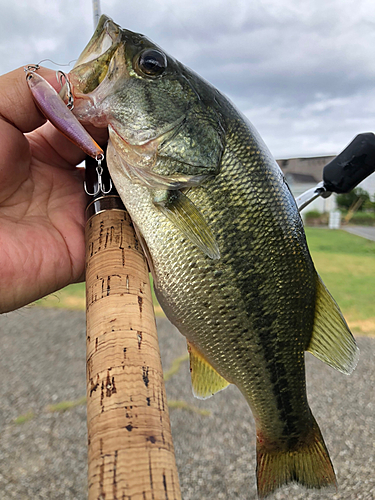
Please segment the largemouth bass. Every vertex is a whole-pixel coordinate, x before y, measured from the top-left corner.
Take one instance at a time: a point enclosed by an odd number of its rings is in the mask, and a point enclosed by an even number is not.
[[[107,160],[112,179],[133,221],[146,254],[153,277],[157,297],[168,318],[187,339],[190,354],[192,386],[196,397],[207,398],[231,383],[239,388],[251,408],[257,427],[257,481],[259,497],[263,498],[285,483],[296,481],[310,488],[319,488],[336,484],[335,474],[322,435],[309,407],[306,394],[304,352],[308,351],[343,373],[350,373],[357,363],[358,349],[338,307],[315,271],[308,249],[300,216],[283,174],[254,128],[219,91],[143,36],[121,28],[103,15],[95,33],[68,76],[74,96],[74,111],[79,121],[109,128]]]

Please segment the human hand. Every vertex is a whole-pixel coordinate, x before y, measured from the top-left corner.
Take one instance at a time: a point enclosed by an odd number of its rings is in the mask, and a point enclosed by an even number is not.
[[[83,189],[82,172],[75,167],[85,158],[84,153],[47,122],[36,106],[26,81],[24,72],[22,68],[0,77],[0,306],[0,312],[5,312],[18,308],[74,282],[82,281],[84,274],[85,251],[84,234],[86,196]],[[58,90],[54,71],[41,68],[38,73],[46,79]],[[90,129],[90,133],[99,142],[104,143],[108,132],[104,129]]]

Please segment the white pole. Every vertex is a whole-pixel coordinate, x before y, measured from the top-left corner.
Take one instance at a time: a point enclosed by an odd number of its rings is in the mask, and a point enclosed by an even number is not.
[[[99,19],[101,15],[100,6],[100,0],[93,0],[93,11],[94,29],[96,29]]]

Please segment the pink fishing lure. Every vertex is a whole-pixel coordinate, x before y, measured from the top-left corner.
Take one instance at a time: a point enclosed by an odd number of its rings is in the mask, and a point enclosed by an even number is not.
[[[31,70],[26,72],[26,79],[36,104],[47,119],[64,135],[80,148],[88,155],[98,160],[104,158],[104,153],[100,146],[98,145],[65,104],[53,87],[41,76],[34,71]]]

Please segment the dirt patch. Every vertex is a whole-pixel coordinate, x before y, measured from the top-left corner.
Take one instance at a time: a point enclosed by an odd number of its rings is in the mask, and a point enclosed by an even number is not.
[[[371,318],[370,318],[363,320],[356,320],[354,321],[348,320],[348,324],[352,331],[357,334],[361,335],[374,336],[375,338],[375,317]]]
[[[85,297],[72,296],[68,296],[61,299],[60,306],[69,309],[73,309],[77,310],[77,309],[81,310],[85,310],[86,305],[86,301]]]
[[[165,317],[165,315],[160,305],[158,304],[154,304],[154,310],[155,316],[160,317]]]

